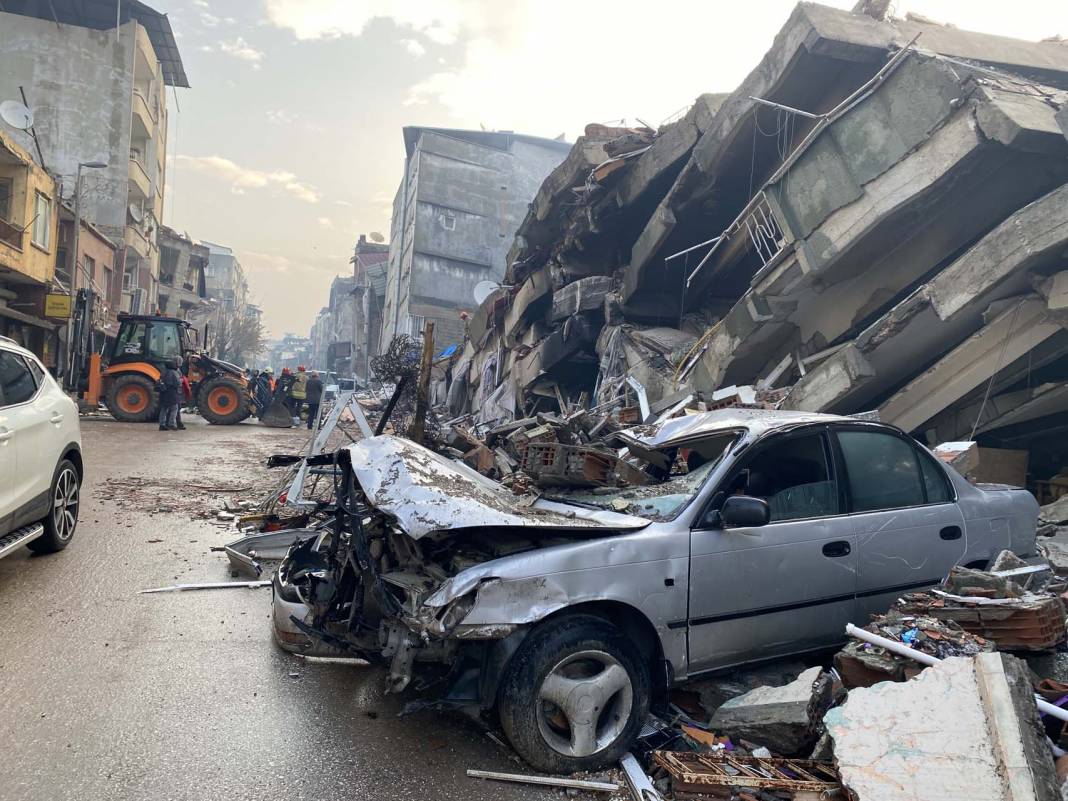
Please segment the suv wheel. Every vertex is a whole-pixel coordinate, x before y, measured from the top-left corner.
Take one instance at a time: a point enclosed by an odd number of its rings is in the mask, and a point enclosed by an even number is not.
[[[532,632],[513,659],[498,696],[501,726],[520,755],[536,769],[563,774],[594,769],[616,762],[631,745],[648,713],[651,684],[647,664],[631,641],[614,626],[599,618],[584,615],[561,619]]]
[[[64,459],[57,466],[51,488],[52,511],[42,522],[46,531],[42,536],[28,543],[28,548],[37,553],[51,553],[61,550],[67,546],[72,538],[77,524],[80,504],[80,478],[76,467],[71,461]]]

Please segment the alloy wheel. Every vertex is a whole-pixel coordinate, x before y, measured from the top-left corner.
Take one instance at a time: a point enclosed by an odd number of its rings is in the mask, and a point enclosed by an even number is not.
[[[55,488],[53,508],[53,520],[56,536],[63,541],[69,540],[73,534],[77,523],[80,498],[78,477],[75,471],[68,467],[64,467],[57,478]]]
[[[561,660],[545,677],[538,692],[538,727],[543,740],[557,752],[572,757],[590,756],[609,746],[620,736],[627,724],[633,704],[633,686],[628,672],[615,657],[601,650],[588,650],[569,655]]]

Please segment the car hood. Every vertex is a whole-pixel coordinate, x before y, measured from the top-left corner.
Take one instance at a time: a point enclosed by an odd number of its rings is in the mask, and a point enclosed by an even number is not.
[[[637,530],[650,524],[644,518],[535,499],[535,495],[517,496],[504,486],[487,478],[465,465],[437,454],[409,440],[394,436],[384,435],[361,440],[347,447],[352,469],[371,506],[394,518],[402,529],[414,539],[453,529],[492,526],[514,526],[551,531],[583,529]]]

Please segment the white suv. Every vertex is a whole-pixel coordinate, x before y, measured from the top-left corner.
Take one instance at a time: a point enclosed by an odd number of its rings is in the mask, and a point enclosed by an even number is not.
[[[54,552],[65,548],[73,536],[78,520],[83,465],[77,405],[62,389],[33,354],[6,337],[0,337],[0,559],[23,545],[38,553]]]

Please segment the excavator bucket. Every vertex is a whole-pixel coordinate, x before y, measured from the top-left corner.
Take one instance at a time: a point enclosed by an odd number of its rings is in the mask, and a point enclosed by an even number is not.
[[[260,420],[263,425],[270,427],[288,428],[292,426],[292,415],[284,402],[284,398],[275,393],[267,407],[260,416]]]

